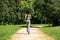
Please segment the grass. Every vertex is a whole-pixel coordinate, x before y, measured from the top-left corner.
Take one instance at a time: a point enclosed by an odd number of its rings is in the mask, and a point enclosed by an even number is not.
[[[10,36],[17,31],[20,27],[19,25],[0,25],[0,40],[9,40]]]
[[[40,28],[42,31],[50,36],[54,37],[55,39],[56,40],[60,40],[60,26],[56,26],[58,27],[45,27],[47,28],[43,27],[45,28]]]
[[[31,24],[31,26],[42,26],[43,27],[52,26],[52,24]]]

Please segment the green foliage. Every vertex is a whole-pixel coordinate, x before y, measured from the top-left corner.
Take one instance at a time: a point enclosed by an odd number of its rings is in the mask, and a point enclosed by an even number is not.
[[[59,19],[60,21],[60,15],[59,17],[60,13],[59,15],[60,11],[59,12],[60,8],[59,6],[60,6],[59,4],[60,2],[59,0],[35,0],[34,5],[34,10],[36,18],[34,17],[35,19],[38,18],[40,19],[36,19],[41,21],[38,23],[52,23],[53,25],[59,25],[60,23]],[[40,16],[39,17],[39,15],[40,15]],[[37,22],[38,21],[36,21],[36,22]],[[58,24],[56,24],[56,23],[57,23]]]
[[[19,24],[23,23],[24,25],[24,16],[27,10],[29,10],[32,15],[32,22],[30,23],[40,23],[38,24],[43,23],[49,23],[50,25],[50,23],[54,25],[58,25],[60,24],[60,1],[58,0],[0,0],[0,24]],[[56,23],[57,23],[58,24],[56,24]]]

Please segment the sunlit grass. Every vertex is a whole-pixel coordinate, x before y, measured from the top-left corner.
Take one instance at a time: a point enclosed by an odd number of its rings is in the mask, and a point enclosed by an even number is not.
[[[40,28],[42,31],[50,36],[54,37],[55,39],[56,40],[60,40],[60,26],[56,26],[58,27],[52,27]]]
[[[10,36],[20,28],[20,26],[18,25],[1,25],[0,28],[0,40],[9,40]]]

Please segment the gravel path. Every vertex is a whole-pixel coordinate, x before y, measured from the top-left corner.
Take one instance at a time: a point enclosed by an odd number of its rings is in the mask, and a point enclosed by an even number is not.
[[[41,31],[40,32],[40,28],[31,28],[30,30],[30,34],[28,35],[26,31],[26,28],[22,28],[20,29],[16,32],[16,33],[12,35],[10,40],[55,40],[53,38],[45,34]]]

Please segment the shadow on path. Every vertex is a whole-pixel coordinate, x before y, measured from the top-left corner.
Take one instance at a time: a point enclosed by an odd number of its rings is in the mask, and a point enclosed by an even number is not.
[[[30,26],[30,28],[41,28],[39,27],[35,26],[37,27],[33,26]],[[22,28],[26,28],[28,26],[21,26]]]
[[[25,33],[14,33],[17,34],[27,34]]]

